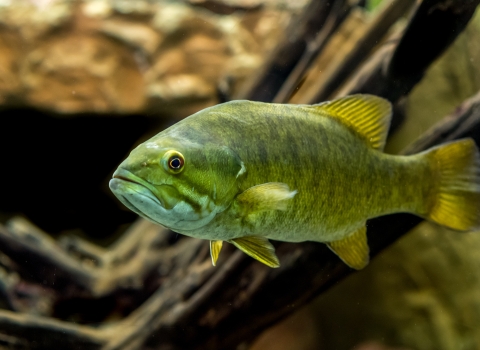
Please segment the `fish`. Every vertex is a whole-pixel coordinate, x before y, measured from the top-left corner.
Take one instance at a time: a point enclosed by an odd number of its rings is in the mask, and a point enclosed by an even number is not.
[[[349,267],[359,270],[369,263],[369,250],[366,233],[366,221],[372,218],[398,212],[411,213],[457,231],[468,231],[480,228],[480,155],[475,142],[469,138],[453,141],[414,155],[391,155],[383,152],[392,114],[391,102],[373,95],[357,94],[314,105],[275,104],[241,100],[231,101],[204,109],[178,122],[136,147],[118,167],[109,183],[110,189],[127,208],[150,221],[187,236],[209,240],[212,263],[216,265],[224,242],[229,242],[251,257],[270,267],[279,267],[280,263],[270,240],[289,242],[313,241],[326,244]]]

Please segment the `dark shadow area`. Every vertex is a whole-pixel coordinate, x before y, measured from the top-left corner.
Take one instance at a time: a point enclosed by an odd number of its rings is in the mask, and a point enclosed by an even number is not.
[[[121,224],[130,223],[136,218],[135,214],[123,208],[109,192],[108,180],[116,167],[124,158],[132,147],[148,130],[152,130],[155,120],[144,116],[114,116],[82,115],[66,117],[57,117],[34,110],[26,109],[1,110],[0,127],[0,157],[1,161],[0,174],[1,192],[0,211],[9,214],[21,213],[49,234],[57,234],[67,230],[81,230],[91,238],[100,239],[110,236]]]

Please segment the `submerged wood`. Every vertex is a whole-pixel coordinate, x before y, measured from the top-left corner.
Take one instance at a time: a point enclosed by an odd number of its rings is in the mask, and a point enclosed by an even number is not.
[[[402,96],[406,96],[411,90],[422,78],[427,68],[455,39],[465,28],[479,4],[480,0],[426,0],[420,2],[398,44],[391,42],[387,43],[384,48],[378,51],[371,60],[367,61],[343,86],[335,96],[339,96],[357,93],[369,93],[384,97],[394,103],[398,101]],[[313,98],[309,103],[320,102],[334,91],[326,91],[322,87],[319,91],[325,91]]]
[[[348,5],[348,1],[344,0],[328,0],[323,1],[311,1],[300,16],[292,21],[285,32],[286,33],[270,56],[260,69],[257,74],[252,75],[251,79],[247,81],[237,94],[233,95],[233,99],[244,99],[267,102],[271,102],[287,78],[304,54],[308,47],[316,40],[317,34],[321,32],[332,10],[339,11],[344,10]],[[326,27],[328,33],[331,30]],[[319,50],[322,44],[319,43]]]
[[[317,103],[329,99],[332,95],[340,86],[356,69],[369,55],[372,50],[378,45],[388,32],[391,26],[412,7],[414,0],[395,0],[383,7],[381,12],[377,14],[373,21],[371,22],[362,38],[358,41],[354,47],[346,56],[341,58],[341,63],[327,78],[321,81],[321,84],[312,86],[309,92],[307,92],[302,96],[303,100],[301,103]]]
[[[333,7],[328,16],[323,27],[317,32],[315,39],[308,43],[305,51],[289,75],[272,101],[275,103],[286,103],[299,84],[307,69],[311,66],[312,62],[325,48],[333,34],[349,15],[352,9],[350,4],[336,1],[333,5]]]
[[[277,269],[270,269],[226,245],[216,267],[212,267],[208,251],[208,242],[189,238],[174,240],[170,232],[140,219],[115,245],[104,249],[78,239],[69,238],[55,241],[24,220],[16,219],[6,227],[0,226],[0,245],[2,252],[12,260],[12,267],[21,279],[31,280],[46,287],[59,298],[87,296],[93,299],[105,296],[118,297],[124,292],[142,293],[147,280],[154,280],[155,291],[126,317],[96,326],[80,325],[43,316],[0,310],[0,343],[8,347],[22,349],[76,348],[89,349],[149,349],[154,348],[177,349],[229,349],[250,341],[264,329],[304,304],[352,272],[323,244],[307,242],[298,244],[276,243],[276,250],[282,265]],[[464,28],[479,1],[462,1],[464,7],[455,1],[436,1],[437,6],[414,16],[397,50],[394,42],[375,55],[369,70],[362,69],[351,82],[355,83],[348,92],[359,91],[373,93],[384,92],[393,101],[410,90],[419,78],[419,74],[453,39],[449,36],[443,37],[428,49],[428,59],[415,67],[416,72],[407,73],[402,83],[388,81],[401,72],[401,59],[385,72],[382,67],[400,52],[408,53],[408,47],[415,47],[416,37],[406,33],[416,30],[413,23],[447,8],[448,18],[455,15],[456,36]],[[480,93],[463,104],[453,113],[408,149],[405,153],[415,153],[450,139],[471,136],[480,144]],[[391,215],[368,221],[368,234],[372,258],[422,220],[410,215]],[[396,90],[391,92],[386,90],[387,86]],[[448,6],[460,6],[454,10]],[[10,286],[4,289],[8,295]],[[427,0],[422,3],[433,4]]]

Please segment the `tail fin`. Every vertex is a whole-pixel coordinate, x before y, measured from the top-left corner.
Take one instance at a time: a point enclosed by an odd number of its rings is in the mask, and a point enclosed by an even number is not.
[[[427,152],[427,156],[430,160],[431,165],[434,170],[435,176],[434,190],[436,193],[428,217],[432,220],[440,224],[454,229],[463,231],[472,230],[480,228],[480,155],[475,143],[472,139],[463,139],[458,141],[453,142],[433,148]]]

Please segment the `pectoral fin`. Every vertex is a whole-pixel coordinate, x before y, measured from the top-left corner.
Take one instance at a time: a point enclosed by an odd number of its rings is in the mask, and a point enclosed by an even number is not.
[[[363,226],[351,235],[341,240],[330,242],[326,245],[336,254],[351,268],[359,270],[364,268],[369,263],[369,248],[367,243],[366,226]]]
[[[272,210],[286,210],[290,200],[296,195],[297,191],[290,191],[288,184],[277,182],[271,182],[251,187],[236,197],[236,202],[242,215],[248,215],[256,212]]]
[[[223,241],[219,240],[211,240],[210,243],[210,252],[213,266],[216,266],[216,263],[218,259],[223,243]]]
[[[257,260],[270,267],[275,268],[280,266],[279,260],[275,254],[275,250],[272,244],[266,238],[255,236],[248,236],[250,237],[245,237],[233,239],[229,241],[239,249],[248,255]]]

